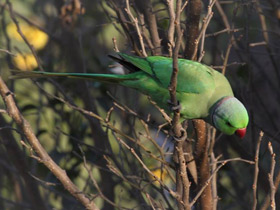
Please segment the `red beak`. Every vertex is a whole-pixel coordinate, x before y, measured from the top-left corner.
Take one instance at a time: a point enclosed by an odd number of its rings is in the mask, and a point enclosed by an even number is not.
[[[243,138],[245,136],[246,132],[246,128],[240,128],[242,129],[237,129],[235,132],[235,133],[238,137]]]

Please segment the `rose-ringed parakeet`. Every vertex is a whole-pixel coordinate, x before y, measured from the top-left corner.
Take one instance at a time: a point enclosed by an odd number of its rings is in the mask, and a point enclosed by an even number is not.
[[[246,129],[248,122],[248,114],[245,107],[238,99],[234,97],[231,87],[227,79],[220,73],[209,67],[198,62],[184,59],[178,59],[178,66],[179,68],[177,80],[176,97],[180,103],[181,109],[180,111],[182,119],[203,119],[225,134],[231,135],[235,133],[242,138],[246,133]],[[170,106],[168,103],[170,96],[168,88],[172,72],[172,59],[160,56],[151,56],[144,58],[129,55],[122,53],[118,53],[119,57],[109,56],[128,69],[130,73],[124,75],[108,74],[72,73],[32,72],[21,73],[11,76],[15,78],[42,77],[66,77],[84,79],[116,84],[135,89],[144,94],[148,95],[162,108],[166,110],[166,112],[170,112]]]

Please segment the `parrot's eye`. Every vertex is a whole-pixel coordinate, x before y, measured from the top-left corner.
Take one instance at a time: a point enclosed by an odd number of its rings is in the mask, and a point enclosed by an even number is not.
[[[233,127],[230,122],[226,122],[226,125],[230,127]]]

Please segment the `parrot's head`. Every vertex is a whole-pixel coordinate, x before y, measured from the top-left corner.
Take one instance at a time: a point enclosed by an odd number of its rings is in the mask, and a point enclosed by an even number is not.
[[[221,99],[212,107],[211,114],[211,124],[219,130],[224,133],[228,135],[230,135],[235,134],[241,138],[245,136],[246,132],[246,128],[248,124],[249,119],[247,111],[243,104],[236,98],[234,97],[225,97]]]

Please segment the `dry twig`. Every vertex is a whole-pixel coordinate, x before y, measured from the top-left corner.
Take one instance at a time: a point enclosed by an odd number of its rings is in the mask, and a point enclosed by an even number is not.
[[[207,15],[206,16],[203,20],[203,24],[201,34],[202,34],[201,36],[201,40],[200,55],[198,59],[198,62],[202,62],[201,61],[205,53],[204,48],[204,44],[205,40],[206,30],[209,24],[211,19],[213,16],[212,8],[216,1],[217,0],[210,0],[209,2]],[[199,44],[199,39],[197,40],[198,42]],[[193,59],[195,58],[193,55]],[[194,53],[196,53],[195,51]]]
[[[212,9],[216,1],[217,0],[212,0],[211,2],[210,0],[208,7],[208,11],[206,15],[203,19],[203,23],[200,31],[198,36],[195,41],[195,45],[191,60],[197,60],[195,59],[196,57],[199,43],[202,37],[203,39],[203,40],[201,44],[201,52],[203,55],[204,42],[206,30],[208,26],[213,15]],[[203,57],[198,58],[201,60],[202,58]]]
[[[148,24],[146,24],[149,30],[149,32],[151,39],[152,45],[155,47],[151,49],[153,55],[161,55],[161,41],[160,39],[157,25],[156,14],[153,10],[152,1],[150,0],[142,0],[140,1],[135,1],[136,7],[137,5],[137,10],[139,10],[144,16],[144,21]],[[149,40],[148,37],[147,40]]]
[[[174,153],[173,157],[175,162],[177,162],[178,166],[176,169],[176,187],[178,196],[180,197],[182,201],[178,203],[179,209],[186,210],[190,210],[189,199],[189,192],[190,184],[187,173],[186,164],[183,147],[184,143],[187,139],[187,133],[183,128],[180,122],[180,111],[178,108],[173,111],[172,129],[174,133],[175,140],[176,138]],[[179,50],[183,34],[181,30],[180,21],[182,4],[182,0],[178,0],[176,4],[175,26],[177,37],[174,50],[173,48],[173,70],[169,86],[170,98],[171,104],[175,106],[178,105],[177,99],[176,98],[177,76],[179,69],[178,62],[178,58]]]
[[[125,10],[129,16],[135,27],[137,32],[140,44],[141,45],[142,53],[144,57],[147,57],[147,55],[145,47],[143,40],[142,33],[139,27],[138,20],[136,16],[135,18],[131,12],[129,2],[129,0],[126,0],[126,6]]]
[[[13,56],[15,56],[17,55],[13,53],[8,50],[4,49],[0,49],[0,52],[3,52]]]
[[[142,166],[144,170],[158,182],[159,182],[162,187],[167,190],[170,194],[171,195],[177,200],[180,198],[176,193],[162,182],[161,179],[156,176],[146,165],[143,161],[137,154],[133,148],[132,148],[121,139],[122,138],[116,137],[117,140],[131,152],[131,153],[138,161]]]
[[[169,17],[170,21],[169,19],[168,35],[168,40],[172,50],[173,47],[175,47],[174,39],[175,25],[175,15],[174,4],[174,0],[166,0],[167,5],[169,14]],[[171,53],[173,52],[171,51],[170,51]],[[169,55],[172,56],[172,54]]]
[[[259,160],[259,154],[260,146],[263,136],[263,132],[261,131],[259,135],[259,139],[258,139],[256,147],[255,160],[255,166],[254,179],[252,187],[253,191],[253,203],[252,210],[255,210],[257,206],[257,184],[258,180],[259,166],[258,168]]]
[[[114,49],[115,52],[119,52],[118,46],[117,45],[117,41],[115,37],[112,38]]]
[[[48,154],[45,149],[44,149],[35,135],[29,123],[21,114],[16,105],[12,95],[10,91],[0,76],[0,93],[7,107],[7,110],[10,116],[15,122],[22,130],[26,138],[41,160],[44,165],[59,179],[65,188],[71,194],[84,205],[86,209],[95,210],[99,209],[91,199],[87,197],[84,193],[80,191],[74,183],[70,180],[65,171],[58,166]]]
[[[269,172],[268,176],[270,187],[270,206],[272,210],[276,210],[275,196],[276,190],[274,183],[273,176],[274,176],[275,164],[276,164],[275,157],[275,153],[273,152],[273,148],[271,142],[268,143],[268,148],[270,152],[271,158],[271,163],[270,174]]]
[[[17,20],[13,10],[13,7],[9,0],[6,0],[6,2],[9,8],[10,16],[16,26],[17,30],[17,31],[24,41],[31,51],[35,58],[39,68],[42,72],[43,68],[41,64],[40,60],[34,48],[29,42],[23,33],[21,29],[18,21]]]

